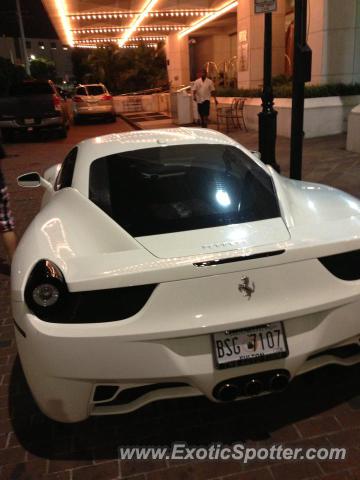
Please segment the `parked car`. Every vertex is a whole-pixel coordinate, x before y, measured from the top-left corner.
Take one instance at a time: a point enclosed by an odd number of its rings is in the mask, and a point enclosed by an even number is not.
[[[8,140],[15,131],[36,133],[43,130],[51,130],[56,129],[62,138],[66,137],[70,122],[66,102],[59,93],[56,87],[52,81],[26,80],[21,83],[11,88],[8,95],[4,97],[0,97],[0,125],[3,135],[4,141]]]
[[[104,117],[114,122],[116,121],[116,116],[113,98],[103,84],[89,84],[87,85],[80,85],[76,88],[75,93],[72,99],[74,123],[79,123],[80,120],[86,117]]]
[[[26,231],[17,250],[12,268],[12,306],[18,350],[26,377],[37,403],[46,415],[61,422],[77,422],[93,415],[129,412],[155,400],[202,395],[216,402],[235,400],[280,391],[297,375],[331,363],[349,365],[359,362],[360,260],[360,200],[333,188],[282,177],[245,148],[223,134],[211,130],[178,128],[113,134],[83,141],[69,152],[63,163],[49,168],[44,175],[29,173],[18,178],[19,185],[32,187],[43,186],[46,190],[41,210]]]

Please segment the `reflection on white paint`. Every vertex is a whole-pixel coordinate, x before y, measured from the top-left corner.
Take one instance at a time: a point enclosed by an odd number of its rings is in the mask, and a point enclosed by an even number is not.
[[[41,228],[42,232],[46,237],[48,242],[49,248],[53,251],[54,255],[63,261],[63,268],[65,264],[65,259],[69,257],[75,257],[75,252],[71,248],[66,236],[64,228],[62,222],[59,218],[52,218],[44,224]]]

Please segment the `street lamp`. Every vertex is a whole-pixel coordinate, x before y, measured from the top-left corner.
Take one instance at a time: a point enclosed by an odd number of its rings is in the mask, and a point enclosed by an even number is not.
[[[274,99],[272,85],[272,14],[271,11],[265,13],[264,48],[264,77],[262,97],[262,111],[258,114],[259,120],[259,149],[261,156],[261,160],[265,163],[271,165],[276,171],[280,172],[280,167],[276,161],[276,150],[277,114],[273,107]]]
[[[303,134],[304,112],[305,82],[311,81],[312,52],[307,43],[307,0],[295,0],[295,20],[294,43],[293,95],[292,100],[291,146],[290,163],[290,178],[301,180],[302,174],[302,157],[304,132]]]
[[[25,65],[25,69],[27,74],[30,75],[30,69],[29,60],[27,54],[25,37],[21,9],[20,0],[16,0],[16,4],[18,20],[19,24],[20,36],[23,53],[23,56]]]

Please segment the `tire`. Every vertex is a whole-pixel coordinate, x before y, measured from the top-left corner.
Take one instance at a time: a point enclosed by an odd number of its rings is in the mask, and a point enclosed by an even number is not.
[[[74,115],[73,118],[73,124],[75,125],[79,125],[80,123],[80,119],[79,117]]]
[[[67,127],[65,124],[61,126],[59,130],[59,136],[62,140],[63,139],[67,138],[68,130],[67,131]]]
[[[2,129],[2,137],[3,143],[8,143],[12,141],[13,137],[13,133],[12,129]]]
[[[115,123],[117,120],[116,115],[114,114],[110,116],[110,121],[111,123]]]

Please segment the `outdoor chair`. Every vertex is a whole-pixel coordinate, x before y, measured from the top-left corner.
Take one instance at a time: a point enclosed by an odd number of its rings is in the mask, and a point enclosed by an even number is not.
[[[239,128],[247,131],[246,125],[244,117],[244,107],[246,98],[234,98],[230,106],[218,106],[216,110],[217,116],[217,127],[218,131],[224,123],[227,132],[228,132],[231,124],[235,128]]]

